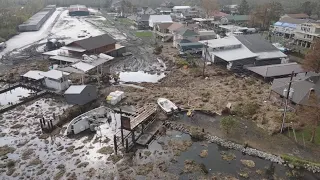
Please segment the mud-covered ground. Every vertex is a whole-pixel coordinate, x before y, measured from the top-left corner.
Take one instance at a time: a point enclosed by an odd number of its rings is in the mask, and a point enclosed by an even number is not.
[[[41,54],[44,50],[47,39],[56,39],[61,40],[67,43],[83,38],[100,35],[106,33],[113,37],[120,44],[126,47],[127,51],[132,53],[131,56],[117,58],[113,61],[106,64],[111,72],[130,71],[140,71],[159,72],[164,70],[161,59],[157,56],[153,54],[153,43],[152,38],[146,38],[142,39],[135,36],[136,31],[132,25],[125,24],[118,21],[114,21],[114,17],[107,14],[107,12],[101,12],[93,9],[89,9],[95,14],[85,17],[69,17],[67,8],[57,8],[56,12],[52,16],[39,31],[33,32],[24,32],[7,41],[8,47],[1,52],[0,55],[1,69],[6,69],[12,67],[12,65],[18,65],[27,61],[30,62],[43,59]],[[85,37],[79,37],[79,35],[83,36]]]

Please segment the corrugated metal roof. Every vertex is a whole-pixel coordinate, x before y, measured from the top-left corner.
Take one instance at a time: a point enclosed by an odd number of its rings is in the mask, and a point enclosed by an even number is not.
[[[70,57],[62,56],[56,55],[58,56],[54,56],[50,57],[50,59],[62,61],[67,62],[73,63],[81,61],[81,59],[72,58]]]
[[[167,22],[173,22],[171,16],[169,15],[150,15],[149,21],[152,21],[154,23],[160,23],[164,22],[162,23]]]
[[[242,43],[237,39],[233,36],[228,37],[219,39],[215,39],[209,40],[201,41],[199,42],[205,44],[208,43],[209,48],[216,48],[228,46],[242,45]]]
[[[32,70],[30,71],[29,71],[23,75],[21,76],[24,77],[31,79],[38,80],[39,80],[44,78],[45,77],[40,74],[45,72],[42,71]]]
[[[93,65],[81,62],[79,62],[71,66],[73,67],[80,70],[84,72],[87,72],[92,69],[96,67],[94,66]]]
[[[194,31],[187,28],[181,28],[176,32],[182,36],[186,37],[193,36],[198,36],[199,34]]]
[[[279,51],[279,50],[266,40],[259,34],[254,34],[250,35],[244,35],[236,36],[236,38],[250,50],[254,53],[265,52],[275,51]]]
[[[45,76],[45,77],[57,80],[61,79],[63,76],[66,76],[70,74],[71,73],[64,72],[57,70],[49,70],[51,71],[41,73],[40,75]]]
[[[263,52],[255,53],[258,54],[257,60],[264,60],[271,59],[286,58],[287,56],[287,55],[278,50],[279,51]]]
[[[103,35],[92,37],[91,37],[84,39],[76,41],[73,42],[66,46],[68,46],[73,43],[76,44],[84,49],[89,50],[91,50],[116,43],[116,40],[112,38],[112,37],[107,34],[103,34]]]
[[[82,48],[78,47],[69,46],[65,46],[61,48],[61,49],[73,51],[78,52],[85,52],[86,50]]]
[[[218,57],[224,60],[229,62],[234,61],[246,59],[253,58],[257,57],[257,54],[253,53],[248,49],[244,46],[242,45],[240,48],[225,50],[210,52],[210,54]]]
[[[263,66],[247,67],[246,69],[250,70],[251,71],[264,77],[274,77],[279,76],[290,75],[292,72],[293,71],[296,73],[301,73],[306,71],[302,69],[301,65],[300,65],[296,63],[288,63],[286,64],[279,64]]]
[[[79,94],[88,86],[86,85],[73,85],[71,86],[66,90],[64,94]]]
[[[293,78],[292,86],[291,86],[294,91],[291,101],[298,104],[302,104],[306,103],[308,95],[311,89],[313,88],[319,97],[319,75],[310,77],[308,74],[302,73],[304,74],[300,74]],[[288,89],[288,84],[290,80],[290,78],[281,78],[279,79],[275,79],[273,82],[271,89],[275,92],[280,95],[284,95],[283,94],[284,89]],[[315,77],[316,77],[317,80],[313,82],[309,80]]]

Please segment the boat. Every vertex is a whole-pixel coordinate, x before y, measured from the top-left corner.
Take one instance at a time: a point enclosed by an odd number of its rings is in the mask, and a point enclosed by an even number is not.
[[[111,112],[113,111],[103,106],[97,108],[82,114],[72,120],[68,125],[64,135],[78,134],[88,129],[90,129],[92,131],[96,131],[97,127],[98,127],[102,124],[106,123],[111,120],[110,119],[110,117],[112,121]]]
[[[165,98],[159,98],[157,101],[158,104],[165,113],[170,114],[177,110],[178,110],[178,108],[174,103],[169,100]]]

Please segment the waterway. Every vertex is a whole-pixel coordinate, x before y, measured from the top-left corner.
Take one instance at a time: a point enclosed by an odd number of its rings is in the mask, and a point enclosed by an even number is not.
[[[282,165],[276,164],[269,161],[247,155],[235,150],[226,149],[218,145],[213,143],[201,142],[193,142],[192,146],[186,151],[181,153],[180,156],[176,156],[177,162],[172,164],[168,169],[168,172],[175,174],[179,174],[179,179],[183,180],[186,179],[197,179],[197,177],[204,176],[212,177],[214,175],[219,173],[227,175],[231,175],[239,179],[250,179],[254,180],[263,179],[290,179],[316,180],[320,179],[320,174],[314,174],[310,172],[305,170],[301,170],[291,169]],[[167,136],[162,136],[158,139],[152,142],[149,146],[150,151],[162,151],[161,145],[165,141],[165,145],[169,140],[179,140],[183,141],[187,140],[191,140],[191,138],[188,134],[182,133],[178,131],[167,131]],[[203,164],[208,171],[208,174],[206,175],[202,172],[183,173],[184,166],[186,160],[193,160],[197,164]],[[255,167],[249,168],[242,164],[241,160],[251,160],[255,163]],[[208,150],[208,155],[204,158],[200,157],[201,150]],[[226,156],[234,156],[234,159],[228,161],[223,159],[224,154]],[[250,177],[244,178],[239,175],[240,173],[246,174]]]
[[[26,98],[26,97],[30,96],[31,93],[35,93],[33,92],[35,91],[21,87],[17,87],[17,88],[11,90],[0,94],[0,105],[9,105],[9,103],[13,103],[14,104],[20,101],[21,101],[22,98]]]

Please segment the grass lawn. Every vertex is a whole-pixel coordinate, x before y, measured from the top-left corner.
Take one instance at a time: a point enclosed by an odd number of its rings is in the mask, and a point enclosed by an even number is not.
[[[141,32],[137,32],[134,34],[138,37],[152,37],[153,35],[154,34],[150,31],[139,31]]]
[[[304,130],[300,131],[296,131],[297,140],[302,143],[303,143],[303,136],[304,134],[304,138],[306,142],[310,141],[312,133],[311,129],[309,128],[305,128]],[[315,144],[320,145],[320,127],[319,125],[316,131],[315,140]],[[294,132],[290,131],[291,138],[295,139],[294,138],[293,133]]]
[[[118,18],[117,20],[121,23],[123,24],[132,25],[135,23],[129,19],[125,18]]]

